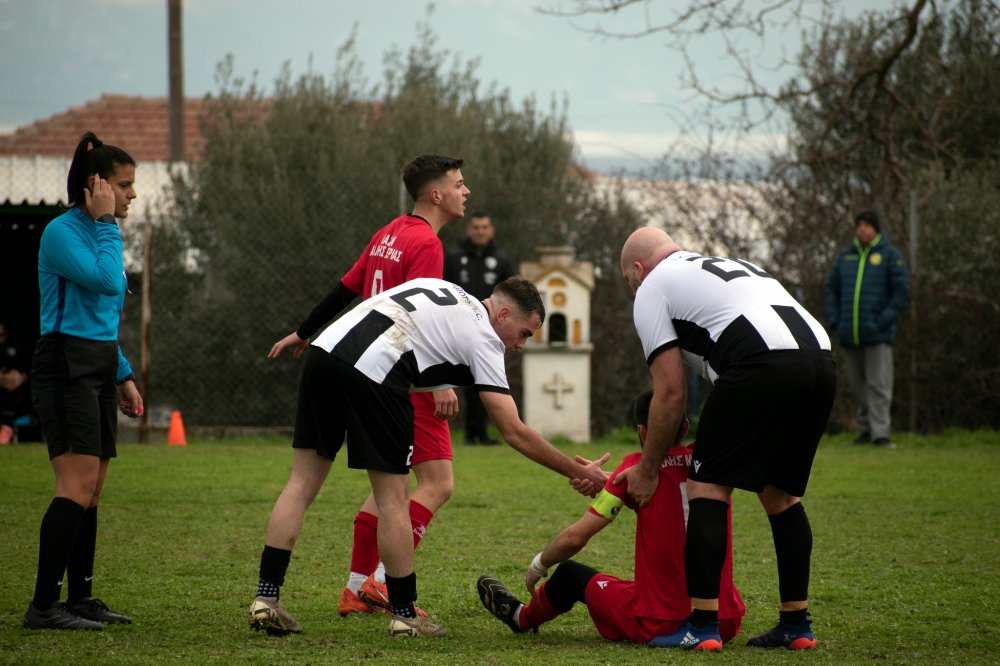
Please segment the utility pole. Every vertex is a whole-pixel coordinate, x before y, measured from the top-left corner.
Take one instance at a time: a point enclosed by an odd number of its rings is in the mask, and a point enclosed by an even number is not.
[[[168,68],[169,90],[169,161],[174,163],[184,161],[184,101],[183,78],[182,0],[168,0]]]

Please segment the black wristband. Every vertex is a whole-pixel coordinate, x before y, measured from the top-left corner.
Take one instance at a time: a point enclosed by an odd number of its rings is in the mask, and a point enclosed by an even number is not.
[[[134,374],[130,374],[121,380],[116,382],[116,385],[120,386],[125,383],[129,381],[133,381],[134,383],[135,379]]]
[[[116,220],[114,215],[110,214],[105,214],[99,217],[96,221],[111,224],[116,224]]]

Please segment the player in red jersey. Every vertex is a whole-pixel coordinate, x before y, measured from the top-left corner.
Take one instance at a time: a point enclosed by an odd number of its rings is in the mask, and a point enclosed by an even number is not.
[[[516,632],[536,630],[538,626],[570,610],[576,601],[585,603],[597,630],[607,640],[647,644],[655,637],[676,631],[690,615],[690,601],[686,592],[684,561],[687,507],[685,484],[693,453],[692,447],[682,445],[689,425],[685,418],[675,443],[661,464],[659,485],[653,499],[639,510],[627,493],[626,484],[615,484],[611,481],[620,471],[637,463],[641,453],[627,455],[582,517],[557,535],[533,560],[525,575],[526,588],[533,597],[525,606],[496,578],[484,576],[478,580],[477,588],[481,601],[490,612]],[[591,539],[614,520],[623,506],[637,510],[635,549],[635,581],[629,581],[599,572],[570,558],[584,548]],[[739,631],[745,608],[732,577],[732,548],[727,553],[721,581],[720,610],[720,632],[723,642],[732,639]],[[634,413],[641,447],[645,443],[651,390],[635,398]],[[536,589],[538,582],[558,563],[558,568],[549,580]]]
[[[444,253],[438,233],[448,222],[463,217],[469,192],[461,172],[462,159],[430,154],[416,157],[403,168],[403,181],[414,202],[413,213],[398,217],[375,233],[351,269],[313,310],[299,328],[274,344],[267,358],[277,358],[283,350],[291,348],[298,359],[309,345],[309,339],[360,295],[365,299],[418,277],[442,278]],[[410,499],[410,518],[413,529],[414,545],[418,544],[434,514],[447,502],[453,492],[452,451],[448,421],[458,413],[458,399],[453,389],[412,394],[415,436],[412,469],[418,483]],[[378,508],[371,493],[356,515],[350,575],[340,599],[339,610],[342,616],[352,612],[370,612],[377,609],[357,596],[363,586],[380,608],[387,608],[388,601],[384,583],[373,577],[380,560],[377,542]],[[294,465],[292,475],[269,520],[267,541],[261,560],[261,579],[283,581],[293,545],[312,497],[295,488],[306,481],[298,479]],[[271,586],[258,591],[271,592]]]

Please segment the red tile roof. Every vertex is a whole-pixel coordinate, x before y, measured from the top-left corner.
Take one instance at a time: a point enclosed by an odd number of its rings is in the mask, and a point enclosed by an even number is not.
[[[148,98],[117,95],[103,95],[98,99],[20,128],[9,134],[0,134],[0,156],[41,156],[70,158],[82,134],[88,130],[92,131],[104,142],[121,147],[139,162],[150,161],[169,161],[169,122],[167,98]],[[187,98],[184,107],[184,148],[187,161],[196,161],[203,145],[199,127],[199,121],[203,106],[202,100]]]

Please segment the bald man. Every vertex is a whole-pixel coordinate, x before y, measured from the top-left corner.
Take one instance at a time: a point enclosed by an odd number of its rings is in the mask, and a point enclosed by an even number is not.
[[[780,608],[777,626],[747,641],[753,647],[815,648],[816,643],[808,615],[808,586],[812,541],[811,528],[800,499],[804,494],[817,446],[826,426],[835,396],[835,370],[829,339],[822,325],[789,294],[774,277],[746,260],[701,255],[682,250],[665,231],[647,226],[632,233],[621,252],[621,272],[635,296],[633,318],[651,372],[654,392],[649,414],[647,440],[639,464],[617,475],[616,483],[627,479],[629,495],[642,507],[651,499],[658,482],[658,468],[684,415],[686,398],[685,365],[695,369],[714,386],[703,408],[698,427],[698,443],[686,483],[689,508],[685,553],[687,591],[692,600],[692,615],[677,632],[653,639],[650,646],[722,651],[718,619],[720,577],[728,545],[726,510],[734,487],[756,493],[769,519],[777,558]]]

